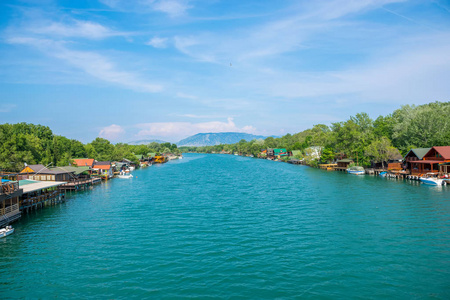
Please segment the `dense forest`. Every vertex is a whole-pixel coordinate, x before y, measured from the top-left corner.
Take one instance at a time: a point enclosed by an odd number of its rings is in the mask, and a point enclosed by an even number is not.
[[[292,135],[288,134],[279,138],[268,137],[264,140],[253,140],[249,142],[242,140],[237,144],[199,147],[179,147],[184,152],[218,153],[222,151],[256,156],[265,148],[285,148],[289,151],[296,150],[302,150],[298,158],[308,158],[308,149],[313,146],[321,147],[321,157],[319,162],[325,163],[330,162],[337,158],[347,157],[359,160],[359,164],[367,166],[372,162],[383,162],[399,155],[404,155],[412,148],[439,146],[445,146],[450,145],[450,102],[435,102],[419,106],[405,105],[386,116],[379,116],[376,120],[371,119],[367,113],[359,113],[345,121],[333,123],[329,126],[322,124],[315,125],[311,128]]]
[[[450,102],[435,102],[419,106],[409,105],[403,106],[387,116],[380,116],[373,121],[366,113],[359,113],[345,121],[333,123],[329,126],[322,124],[315,125],[311,128],[292,135],[288,134],[279,138],[268,137],[264,140],[260,139],[249,141],[241,140],[239,143],[200,147],[183,147],[177,148],[176,144],[154,142],[147,145],[130,145],[122,143],[114,144],[103,138],[97,138],[88,144],[84,144],[76,140],[53,134],[50,128],[46,126],[23,123],[0,125],[0,171],[18,171],[22,169],[25,163],[32,164],[40,163],[45,165],[62,166],[69,165],[74,158],[93,158],[99,161],[128,159],[137,162],[136,155],[146,155],[151,152],[156,153],[169,153],[192,152],[213,153],[226,152],[257,156],[264,148],[285,148],[289,151],[296,150],[301,150],[298,158],[308,158],[308,149],[313,146],[321,147],[320,162],[330,162],[337,158],[347,157],[359,160],[360,165],[368,165],[372,162],[379,162],[386,161],[400,153],[404,155],[410,148],[450,145]]]
[[[137,157],[134,155],[146,155],[149,153],[170,153],[179,154],[180,152],[175,144],[167,143],[160,144],[155,142],[147,145],[131,145],[120,143],[113,145],[108,140],[101,138],[97,138],[90,143],[84,144],[76,140],[53,134],[50,128],[46,126],[23,123],[16,124],[4,124],[0,125],[0,171],[19,171],[23,169],[24,163],[31,164],[35,164],[39,163],[52,166],[66,166],[70,164],[74,158],[93,158],[99,161],[108,161],[106,160],[118,161],[126,158],[137,163]]]

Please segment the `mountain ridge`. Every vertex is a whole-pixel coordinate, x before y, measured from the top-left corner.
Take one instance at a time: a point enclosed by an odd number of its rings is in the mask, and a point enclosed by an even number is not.
[[[247,133],[233,132],[222,132],[218,133],[199,133],[181,140],[177,143],[176,143],[178,147],[185,146],[212,146],[222,144],[233,144],[238,142],[243,139],[247,141],[250,141],[254,139],[263,139],[267,138],[266,136],[256,135],[251,134]]]

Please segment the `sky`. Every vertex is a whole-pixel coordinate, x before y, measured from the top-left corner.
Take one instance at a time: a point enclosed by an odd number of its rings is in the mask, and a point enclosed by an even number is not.
[[[100,136],[115,143],[151,139],[173,142],[194,134],[204,132],[240,132],[278,136],[296,133],[316,125],[343,121],[360,112],[366,112],[373,118],[391,113],[403,105],[418,105],[436,101],[450,101],[450,0],[411,1],[401,0],[332,0],[328,1],[216,0],[24,0],[20,1],[2,0],[0,4],[0,123],[25,122],[49,126],[54,133],[87,143]]]

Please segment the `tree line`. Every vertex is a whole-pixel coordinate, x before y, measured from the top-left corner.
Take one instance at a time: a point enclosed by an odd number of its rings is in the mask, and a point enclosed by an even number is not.
[[[279,138],[268,137],[264,140],[241,141],[235,144],[198,147],[179,147],[184,152],[219,153],[223,151],[237,154],[258,156],[262,149],[273,148],[285,148],[289,151],[296,150],[301,150],[300,158],[307,157],[309,147],[317,146],[321,147],[320,160],[315,162],[327,163],[339,158],[347,158],[358,159],[360,165],[368,166],[373,162],[384,162],[399,155],[404,156],[410,149],[437,146],[450,146],[450,102],[434,102],[423,105],[406,105],[385,116],[380,116],[373,121],[366,112],[359,113],[345,121],[333,123],[329,126],[322,124],[315,125],[311,128],[295,134],[287,134]]]
[[[98,137],[91,142],[86,144],[74,139],[69,139],[63,136],[53,134],[50,128],[46,126],[23,123],[16,124],[0,124],[0,171],[7,171],[16,172],[24,169],[24,163],[31,164],[40,164],[54,166],[66,166],[72,163],[72,160],[76,158],[93,158],[99,161],[119,161],[126,158],[138,164],[138,158],[134,155],[142,155],[146,156],[149,153],[172,153],[177,154],[181,153],[176,144],[166,143],[159,144],[155,142],[145,145],[129,145],[124,143],[112,144],[108,140]]]

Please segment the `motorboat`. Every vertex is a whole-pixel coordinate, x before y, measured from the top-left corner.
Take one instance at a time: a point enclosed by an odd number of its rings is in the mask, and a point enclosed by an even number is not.
[[[445,185],[446,183],[446,181],[444,179],[438,178],[436,174],[432,173],[429,173],[419,178],[420,182],[424,183],[425,184],[437,186]]]
[[[118,178],[127,179],[129,179],[133,177],[133,175],[122,171],[119,175],[117,175]]]
[[[13,233],[15,229],[10,226],[6,226],[5,228],[0,229],[0,238],[6,237],[7,236]]]
[[[347,173],[355,175],[364,175],[365,173],[365,169],[363,167],[359,166],[351,166],[353,167],[349,167],[346,171],[347,171]]]
[[[384,177],[386,177],[388,174],[388,172],[383,171],[385,172],[381,172],[380,171],[379,176]]]

